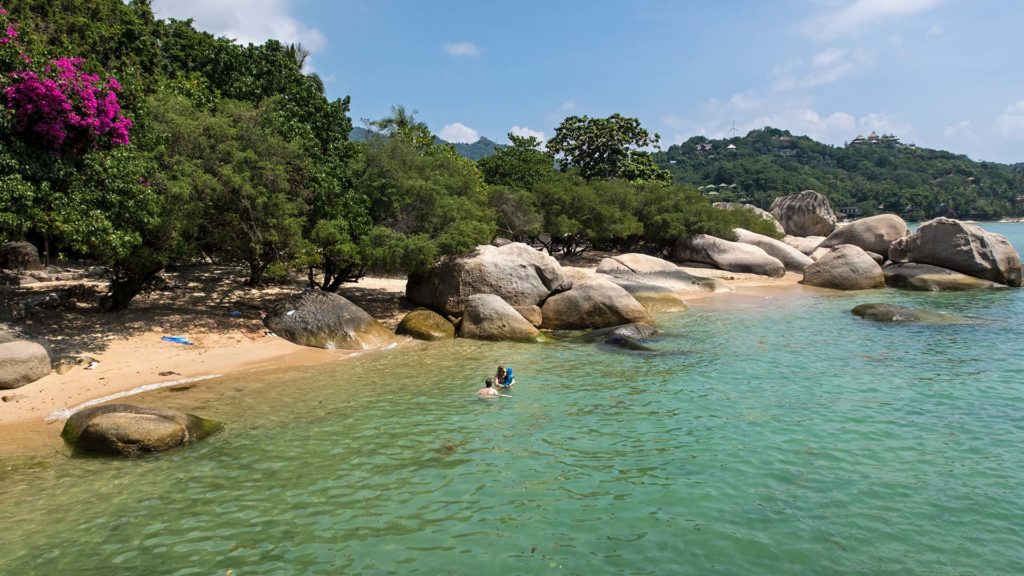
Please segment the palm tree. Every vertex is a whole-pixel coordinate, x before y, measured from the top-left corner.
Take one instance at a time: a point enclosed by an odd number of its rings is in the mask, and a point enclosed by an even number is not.
[[[301,43],[292,43],[285,47],[286,54],[295,62],[300,71],[304,69],[307,61],[310,55],[310,51],[304,47],[303,47]]]
[[[301,72],[305,69],[311,53],[300,43],[293,43],[285,46],[285,54],[294,62]],[[307,80],[320,94],[324,94],[325,90],[322,78],[314,72],[305,74]]]
[[[424,122],[416,120],[414,115],[418,111],[407,112],[403,105],[391,105],[391,116],[386,116],[380,119],[366,122],[371,126],[376,128],[385,134],[390,135],[397,133],[404,133],[416,130],[428,130],[427,126]]]

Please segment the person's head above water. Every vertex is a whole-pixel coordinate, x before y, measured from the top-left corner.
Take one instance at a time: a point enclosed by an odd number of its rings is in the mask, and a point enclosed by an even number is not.
[[[493,386],[494,382],[494,378],[487,378],[485,381],[485,387],[489,388]]]

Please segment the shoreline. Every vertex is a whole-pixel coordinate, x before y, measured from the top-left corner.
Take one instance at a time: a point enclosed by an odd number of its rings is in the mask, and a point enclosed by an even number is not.
[[[159,305],[148,311],[144,305],[125,314],[151,323],[145,330],[112,330],[81,349],[79,355],[99,362],[91,370],[79,364],[63,375],[55,371],[40,380],[19,388],[0,391],[0,436],[9,439],[0,445],[0,453],[23,453],[46,449],[61,449],[60,430],[66,417],[50,418],[52,414],[77,408],[86,403],[127,402],[134,396],[161,388],[212,384],[223,378],[236,378],[250,373],[341,361],[378,350],[326,350],[301,346],[274,336],[253,336],[253,311],[244,312],[245,318],[219,317],[214,325],[205,325],[186,314],[172,319],[159,315],[166,310]],[[788,272],[782,279],[712,269],[680,267],[691,274],[720,279],[730,287],[731,291],[680,293],[685,302],[729,300],[729,296],[781,295],[802,291],[799,274]],[[405,278],[367,277],[352,288],[340,292],[358,304],[377,309],[370,314],[392,329],[411,307],[404,300]],[[181,345],[160,340],[166,335],[185,335],[194,345]],[[400,340],[397,345],[403,347],[414,342]]]

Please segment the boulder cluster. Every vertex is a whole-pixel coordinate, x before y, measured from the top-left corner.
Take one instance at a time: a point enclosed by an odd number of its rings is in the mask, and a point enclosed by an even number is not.
[[[573,268],[563,268],[552,256],[521,243],[505,243],[500,246],[480,246],[470,254],[444,260],[425,272],[410,277],[406,289],[407,298],[422,308],[409,313],[400,323],[397,332],[421,339],[432,340],[459,337],[483,340],[537,341],[545,339],[541,330],[571,330],[598,329],[629,324],[653,324],[652,312],[670,312],[686,310],[680,293],[691,291],[712,291],[725,289],[717,281],[689,274],[671,262],[643,254],[626,254],[603,260],[594,272]]]
[[[946,291],[984,289],[1021,286],[1021,266],[1019,254],[1005,237],[984,230],[976,225],[947,218],[937,218],[921,224],[913,234],[904,220],[895,214],[882,214],[840,224],[826,197],[812,190],[806,190],[797,194],[776,198],[769,213],[748,205],[716,204],[721,209],[745,209],[772,219],[786,236],[780,241],[742,229],[733,230],[738,241],[732,242],[701,235],[679,241],[673,254],[674,259],[710,265],[724,270],[781,276],[780,268],[787,272],[801,272],[805,285],[842,290],[857,290],[890,287],[913,290]]]

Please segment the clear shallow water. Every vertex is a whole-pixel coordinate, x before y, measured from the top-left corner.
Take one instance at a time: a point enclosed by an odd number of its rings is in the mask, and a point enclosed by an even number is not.
[[[186,393],[154,392],[145,401],[191,410],[229,423],[224,433],[187,449],[139,460],[71,459],[62,454],[9,459],[0,466],[0,574],[225,574],[333,573],[418,574],[1016,574],[1024,562],[1024,290],[968,294],[927,294],[882,290],[847,294],[803,292],[773,298],[736,296],[728,307],[705,301],[684,314],[662,317],[658,354],[638,354],[585,344],[522,345],[457,342],[388,351],[333,365],[269,374],[261,381],[210,381]],[[863,321],[848,313],[854,305],[875,300],[979,317],[978,325],[889,326]],[[515,367],[518,383],[512,398],[478,401],[472,393],[500,361]],[[1024,247],[1024,225],[985,225]]]

